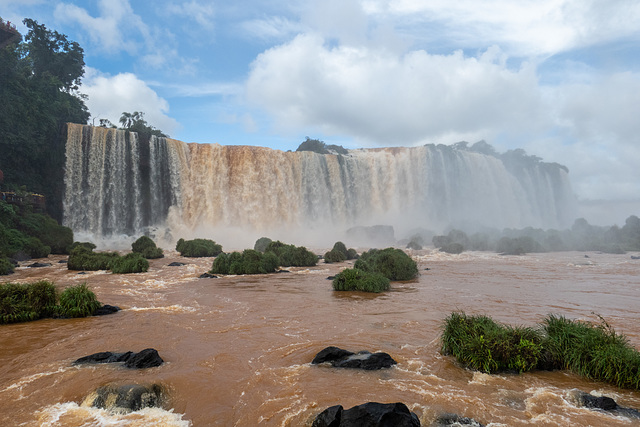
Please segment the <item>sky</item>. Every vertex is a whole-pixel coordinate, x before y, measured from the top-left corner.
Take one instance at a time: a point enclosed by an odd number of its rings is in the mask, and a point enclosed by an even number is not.
[[[86,68],[80,91],[88,96],[87,103],[95,125],[104,117],[117,124],[122,112],[142,111],[150,124],[183,142],[268,146],[275,149],[294,150],[307,136],[349,148],[487,141],[500,152],[520,148],[547,161],[566,165],[584,217],[594,225],[623,225],[626,217],[640,213],[640,2],[629,0],[381,0],[264,1],[88,0],[0,0],[0,17],[13,22],[24,35],[27,31],[21,21],[28,17],[79,42],[84,50]]]

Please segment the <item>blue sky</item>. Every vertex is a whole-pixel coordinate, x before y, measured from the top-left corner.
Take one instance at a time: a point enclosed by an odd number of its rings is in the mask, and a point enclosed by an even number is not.
[[[23,33],[22,19],[28,16],[82,44],[87,70],[81,91],[89,96],[87,103],[93,116],[116,122],[123,111],[143,111],[148,122],[184,142],[214,142],[226,145],[246,144],[293,150],[308,136],[348,147],[403,146],[485,140],[501,151],[516,148],[568,167],[574,190],[592,222],[623,221],[629,214],[640,214],[640,3],[626,0],[458,0],[412,0],[238,1],[37,0],[0,0],[0,16],[17,24]],[[624,208],[616,217],[601,201]]]

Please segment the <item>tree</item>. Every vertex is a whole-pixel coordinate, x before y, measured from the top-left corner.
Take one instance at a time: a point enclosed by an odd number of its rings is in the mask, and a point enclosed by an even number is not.
[[[137,132],[139,136],[142,136],[148,139],[152,136],[163,137],[168,137],[168,135],[164,134],[161,130],[149,125],[144,118],[144,113],[142,112],[134,111],[133,113],[123,112],[119,120],[123,127],[123,129],[133,132]]]

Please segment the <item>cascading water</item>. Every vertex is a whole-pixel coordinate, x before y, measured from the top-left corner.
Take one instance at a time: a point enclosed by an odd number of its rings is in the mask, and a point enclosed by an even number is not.
[[[318,154],[311,152],[286,152],[259,147],[206,144],[186,144],[172,139],[152,137],[150,141],[140,141],[135,133],[89,126],[69,124],[68,131],[64,210],[64,223],[75,231],[102,236],[126,234],[139,236],[147,227],[218,228],[236,226],[264,232],[285,228],[319,229],[330,226],[343,230],[354,225],[388,224],[405,229],[419,227],[438,229],[449,225],[472,224],[500,228],[521,228],[526,226],[556,228],[567,226],[573,220],[575,201],[565,168],[560,165],[540,162],[504,161],[497,157],[441,145],[428,145],[410,148],[352,149],[347,155]]]

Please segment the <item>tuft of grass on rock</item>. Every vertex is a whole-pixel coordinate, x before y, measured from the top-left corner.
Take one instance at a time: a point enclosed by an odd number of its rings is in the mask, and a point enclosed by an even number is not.
[[[465,367],[487,373],[514,371],[519,373],[531,371],[537,367],[543,352],[542,337],[540,333],[534,329],[523,327],[514,327],[498,324],[487,316],[468,316],[462,312],[454,312],[444,321],[444,329],[441,339],[443,354],[453,356]]]
[[[201,239],[185,240],[181,238],[177,241],[176,249],[180,254],[181,256],[188,257],[211,257],[218,256],[222,251],[222,246],[214,241],[207,239]]]
[[[78,285],[66,288],[60,295],[59,300],[59,314],[61,317],[72,318],[85,317],[90,316],[102,305],[97,299],[95,294],[87,287],[86,282]]]
[[[94,252],[85,245],[78,245],[72,249],[68,259],[67,266],[68,270],[84,270],[89,271],[108,270],[113,260],[118,258],[121,256],[116,252]]]
[[[335,291],[359,291],[379,293],[390,289],[390,281],[384,276],[378,273],[365,271],[357,269],[345,269],[337,274],[333,280],[332,284]]]
[[[109,269],[115,274],[122,274],[146,272],[149,267],[149,261],[139,253],[133,252],[124,256],[115,258],[109,263]]]
[[[296,247],[296,246],[290,244],[286,244],[279,241],[273,241],[265,248],[265,253],[270,252],[274,253],[277,257],[279,266],[288,267],[304,267],[315,266],[318,261],[317,255],[307,249],[303,246]]]

